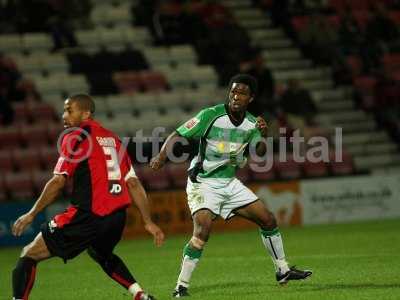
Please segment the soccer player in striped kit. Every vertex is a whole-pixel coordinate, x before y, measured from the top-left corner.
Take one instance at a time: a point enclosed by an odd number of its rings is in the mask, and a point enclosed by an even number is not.
[[[282,239],[274,216],[250,189],[243,185],[235,176],[236,169],[246,163],[246,148],[255,146],[257,155],[264,155],[266,150],[265,143],[259,143],[260,139],[267,137],[267,124],[262,118],[256,118],[247,111],[248,104],[253,100],[258,85],[254,77],[243,74],[239,74],[231,78],[227,103],[203,109],[193,118],[178,128],[168,137],[159,154],[151,160],[150,165],[155,171],[163,166],[174,143],[178,137],[200,140],[199,152],[192,161],[188,171],[189,175],[186,191],[188,203],[192,216],[194,226],[193,235],[184,248],[181,269],[173,295],[177,298],[187,296],[191,276],[201,257],[203,249],[208,241],[213,220],[218,216],[227,220],[236,215],[247,219],[259,225],[262,240],[275,265],[276,273],[276,279],[280,284],[284,284],[291,280],[305,279],[313,273],[307,270],[303,271],[289,266],[285,256]]]

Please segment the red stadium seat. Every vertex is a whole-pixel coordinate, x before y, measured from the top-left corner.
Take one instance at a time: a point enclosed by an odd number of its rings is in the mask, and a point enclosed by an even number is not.
[[[14,163],[20,171],[35,170],[37,170],[41,168],[41,163],[39,155],[39,150],[35,147],[31,147],[33,148],[21,149],[15,149],[12,151],[12,155]]]
[[[167,89],[168,85],[167,81],[165,77],[161,72],[149,71],[141,71],[140,74],[141,80],[143,84],[145,91],[150,91],[148,92],[155,91],[162,91]]]
[[[355,18],[358,25],[361,29],[365,29],[370,18],[370,16],[369,12],[365,10],[360,10],[362,11],[355,11],[353,12],[354,18]]]
[[[386,72],[391,72],[395,70],[399,70],[400,68],[400,54],[398,53],[394,54],[384,54],[383,58],[382,62],[383,60],[384,67]]]
[[[47,126],[47,136],[50,142],[50,144],[56,147],[56,144],[61,134],[63,133],[64,129],[61,123],[49,123]]]
[[[42,164],[46,170],[53,170],[56,164],[59,157],[59,154],[56,146],[51,146],[47,147],[43,147],[39,148],[39,156],[42,163]]]
[[[114,82],[118,89],[120,93],[134,93],[142,90],[143,89],[143,85],[141,76],[136,72],[117,72],[112,75],[113,79]]]
[[[5,188],[10,195],[12,199],[22,199],[31,200],[35,197],[35,193],[33,184],[31,174],[30,172],[21,172],[19,173],[9,173],[5,175]]]
[[[347,152],[343,152],[343,161],[341,162],[336,161],[335,151],[331,151],[330,154],[330,169],[333,175],[348,175],[353,173],[354,172],[354,168],[353,161],[351,155]]]
[[[40,194],[48,180],[53,176],[52,173],[47,170],[45,171],[35,170],[37,171],[32,172],[32,177],[34,188],[36,192],[36,194]]]
[[[330,25],[333,26],[334,29],[337,30],[340,28],[341,19],[340,18],[338,15],[330,15],[332,16],[327,16],[327,20]]]
[[[0,203],[3,202],[5,202],[7,199],[6,189],[5,186],[4,179],[1,173],[0,175]]]
[[[185,162],[183,163],[168,163],[165,167],[169,177],[171,179],[173,186],[178,188],[182,188],[186,187],[187,179],[188,175],[187,171],[189,167],[189,163]]]
[[[309,17],[307,16],[294,16],[291,21],[294,28],[296,32],[301,32],[306,29],[307,26],[309,21]]]
[[[11,151],[8,149],[4,149],[6,150],[0,150],[0,173],[11,172],[15,169],[15,167],[13,163]]]
[[[362,71],[362,63],[361,59],[357,56],[353,55],[349,56],[348,56],[346,60],[348,65],[349,66],[351,70],[352,78],[359,77]]]
[[[350,6],[352,10],[357,11],[366,11],[369,9],[370,5],[372,2],[368,0],[351,0],[347,2]]]
[[[286,161],[281,161],[279,160],[279,156],[277,155],[274,160],[275,168],[280,178],[285,179],[293,179],[301,177],[301,170],[299,162],[295,162],[292,156],[288,154],[286,154],[287,158]]]
[[[389,14],[390,19],[394,22],[399,26],[400,24],[400,11],[390,11]]]
[[[37,102],[30,102],[29,108],[31,112],[32,116],[35,121],[53,121],[57,119],[57,116],[54,107],[47,103]]]
[[[0,127],[0,149],[10,149],[17,148],[21,146],[20,131],[18,126],[15,126],[11,127]]]
[[[49,141],[47,134],[48,131],[46,123],[39,123],[28,126],[29,125],[22,125],[21,128],[21,136],[22,142],[26,145],[30,146],[34,146],[47,145]]]
[[[374,92],[377,81],[376,78],[368,76],[362,76],[360,77],[359,77],[354,80],[354,84],[356,88],[364,93],[372,93]]]
[[[25,102],[15,102],[17,103],[13,103],[13,107],[15,115],[14,116],[14,122],[20,124],[24,124],[29,123],[32,118],[31,113]]]
[[[313,162],[306,160],[303,164],[303,171],[305,176],[310,177],[320,177],[328,175],[328,168],[325,162],[322,161],[318,162]]]
[[[345,9],[345,1],[343,0],[329,0],[329,6],[333,8],[339,13],[343,12]]]
[[[163,168],[157,171],[152,170],[148,165],[145,165],[141,167],[135,167],[135,169],[139,178],[144,184],[147,188],[147,189],[156,190],[161,190],[166,189],[170,187],[169,175],[165,168]]]

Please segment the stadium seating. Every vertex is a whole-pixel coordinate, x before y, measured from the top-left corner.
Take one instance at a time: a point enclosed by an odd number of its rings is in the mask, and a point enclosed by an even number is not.
[[[330,171],[335,175],[348,175],[353,173],[354,171],[353,161],[351,155],[347,152],[343,152],[342,162],[337,161],[336,156],[334,152],[330,152],[329,158],[330,162]]]
[[[32,173],[40,179],[45,177],[41,168],[51,170],[55,165],[58,155],[55,145],[63,127],[58,123],[63,109],[63,100],[69,95],[80,92],[88,92],[96,97],[96,118],[121,136],[132,135],[142,128],[144,136],[150,135],[155,126],[165,127],[164,136],[183,122],[194,116],[202,108],[225,101],[226,89],[217,87],[222,82],[224,66],[208,57],[221,50],[218,44],[204,48],[212,50],[205,61],[200,41],[193,41],[193,36],[175,45],[153,46],[158,42],[153,38],[151,26],[131,26],[136,20],[131,14],[132,2],[109,0],[94,4],[89,17],[95,28],[75,31],[79,47],[50,53],[53,47],[50,34],[44,33],[8,34],[0,36],[0,50],[10,56],[23,76],[32,80],[43,101],[31,101],[28,96],[24,101],[14,102],[15,120],[10,127],[0,127],[0,169],[11,173],[23,168],[22,162],[29,159],[29,148],[38,155],[34,163],[25,165],[36,170]],[[352,174],[358,170],[357,166],[379,167],[379,159],[387,165],[391,161],[396,162],[397,149],[388,136],[378,132],[373,116],[357,111],[352,101],[353,87],[337,85],[332,79],[333,72],[330,67],[315,66],[310,57],[305,57],[295,41],[288,36],[283,28],[272,26],[272,20],[253,1],[224,1],[237,22],[246,30],[252,44],[260,48],[275,79],[277,92],[285,90],[288,79],[298,78],[311,93],[316,102],[319,111],[316,120],[329,133],[336,127],[343,127],[343,142],[350,151],[344,155],[344,162],[312,163],[297,164],[291,156],[287,162],[280,162],[276,159],[272,169],[264,172],[255,172],[247,167],[238,171],[238,176],[244,181],[260,181],[283,180],[294,178]],[[350,68],[355,90],[360,92],[362,99],[362,107],[372,111],[377,81],[373,74],[366,74],[361,58],[355,54],[345,58]],[[148,188],[161,189],[175,187],[183,188],[186,180],[186,164],[176,166],[168,164],[163,172],[154,174],[146,167],[139,167]],[[370,18],[368,7],[374,1],[352,0],[330,0],[330,4],[337,12],[325,16],[332,27],[339,28],[341,14],[347,1],[359,25],[364,29]],[[391,72],[393,78],[400,78],[399,54],[389,52],[381,58],[386,71]],[[309,21],[309,15],[298,15],[289,20],[296,32],[304,31]],[[390,11],[390,18],[399,24],[399,11]],[[39,184],[35,179],[33,191],[37,191]],[[207,43],[211,37],[203,36]],[[203,65],[204,61],[216,65]]]
[[[12,151],[12,155],[14,163],[14,164],[20,172],[21,171],[37,170],[41,168],[41,162],[39,156],[39,149],[35,147],[30,147],[32,148],[20,149],[13,149]]]
[[[0,173],[4,174],[7,173],[13,172],[15,168],[12,157],[11,150],[7,149],[3,149],[5,150],[0,150]]]
[[[302,174],[301,171],[301,167],[299,163],[294,160],[292,155],[288,154],[286,156],[286,160],[280,160],[278,156],[275,157],[274,161],[275,169],[277,173],[281,179],[295,179],[300,178]]]
[[[32,179],[30,171],[26,172],[10,173],[5,174],[5,180],[4,178],[5,185],[5,189],[12,199],[23,199],[30,200],[35,197],[35,193]]]
[[[38,123],[31,125],[27,125],[21,126],[21,139],[23,144],[29,147],[38,146],[46,144],[49,142],[48,136],[47,134],[48,130],[47,123],[44,123],[40,122],[42,123]]]
[[[308,177],[322,177],[328,175],[328,167],[326,163],[322,161],[316,162],[314,162],[307,160],[303,163],[303,171],[305,176]]]
[[[15,126],[13,127],[0,127],[0,149],[11,149],[17,147],[21,145],[21,141],[20,136],[19,127]]]
[[[34,170],[32,173],[33,187],[36,194],[39,194],[43,189],[45,185],[52,176],[51,172],[50,172],[47,170],[43,171],[39,170]]]
[[[147,165],[142,165],[142,166],[134,168],[138,176],[143,182],[146,188],[147,187],[156,190],[161,190],[166,189],[170,187],[170,180],[169,175],[165,167],[156,172],[153,170]]]
[[[55,168],[57,161],[59,157],[59,153],[56,146],[52,145],[53,146],[43,146],[39,148],[39,158],[45,170],[50,171],[51,171]]]
[[[168,163],[165,167],[169,177],[171,179],[172,185],[176,188],[184,188],[186,187],[187,179],[187,175],[188,177],[187,171],[189,167],[189,162],[184,162],[186,163],[178,163],[180,164],[174,163]]]

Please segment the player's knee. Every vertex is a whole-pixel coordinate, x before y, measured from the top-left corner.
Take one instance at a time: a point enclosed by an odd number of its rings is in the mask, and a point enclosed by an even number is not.
[[[272,230],[276,228],[277,226],[277,222],[275,216],[271,212],[267,211],[265,215],[265,217],[263,217],[261,227],[264,229],[268,230]]]
[[[195,248],[200,250],[203,249],[206,243],[207,242],[197,237],[193,236],[192,237],[190,241],[191,246]]]
[[[24,247],[23,248],[20,255],[21,258],[26,257],[28,257],[36,261],[37,261],[41,260],[43,255],[40,255],[40,254],[32,244],[33,243],[29,244]]]
[[[211,223],[207,222],[203,222],[197,224],[195,229],[194,236],[199,239],[203,241],[207,242],[210,234],[211,228]]]

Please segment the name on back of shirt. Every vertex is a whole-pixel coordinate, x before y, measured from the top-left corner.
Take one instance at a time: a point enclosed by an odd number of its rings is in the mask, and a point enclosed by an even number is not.
[[[111,147],[116,147],[115,139],[112,137],[96,137],[97,140],[100,146]]]

